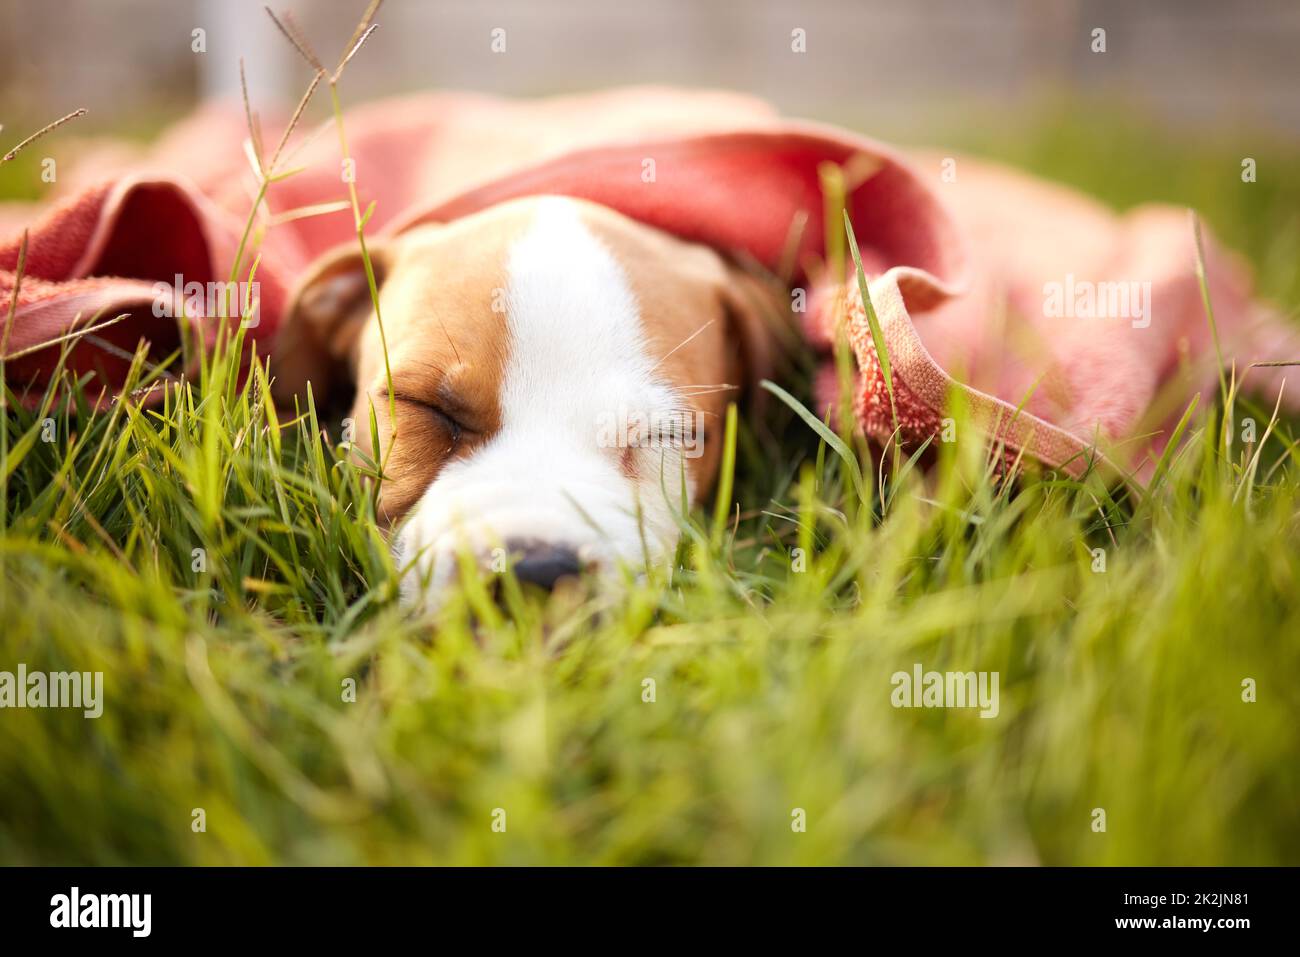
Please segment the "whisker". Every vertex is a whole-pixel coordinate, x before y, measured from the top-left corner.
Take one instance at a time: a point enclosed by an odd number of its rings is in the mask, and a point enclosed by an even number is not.
[[[711,325],[716,320],[710,319],[657,361],[654,364],[651,368],[651,372],[677,351],[686,345]]]
[[[688,397],[696,397],[713,394],[721,392],[734,391],[738,390],[739,386],[723,384],[712,387],[701,387],[696,390],[682,392],[683,396]]]

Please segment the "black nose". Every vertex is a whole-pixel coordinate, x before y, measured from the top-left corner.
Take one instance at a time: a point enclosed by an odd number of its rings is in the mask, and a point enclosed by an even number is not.
[[[507,543],[507,549],[512,557],[514,574],[519,582],[533,584],[550,591],[561,578],[577,576],[582,568],[576,550],[568,546],[536,541],[516,541]]]

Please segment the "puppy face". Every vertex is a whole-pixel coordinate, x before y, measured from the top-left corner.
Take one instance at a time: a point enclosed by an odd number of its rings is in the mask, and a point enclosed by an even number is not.
[[[432,603],[455,578],[463,550],[497,571],[509,563],[519,578],[548,588],[564,574],[656,560],[676,546],[675,513],[710,487],[718,466],[722,415],[744,377],[758,370],[766,350],[761,286],[727,267],[713,251],[678,241],[599,206],[555,196],[508,202],[452,224],[417,228],[375,254],[395,413],[392,418],[382,335],[356,255],[347,252],[321,266],[297,300],[276,361],[276,378],[329,381],[329,360],[343,360],[358,384],[351,415],[358,449],[371,450],[371,406],[386,467],[380,502],[404,573],[403,594],[408,601]]]

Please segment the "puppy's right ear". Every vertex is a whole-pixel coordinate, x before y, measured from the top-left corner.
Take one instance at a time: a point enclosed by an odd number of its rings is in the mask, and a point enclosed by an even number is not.
[[[292,295],[272,353],[273,398],[281,404],[291,404],[294,396],[304,395],[310,381],[314,400],[321,405],[341,382],[354,380],[360,334],[374,310],[362,253],[354,242],[329,251],[314,262]],[[378,290],[388,272],[389,255],[386,246],[367,245]]]

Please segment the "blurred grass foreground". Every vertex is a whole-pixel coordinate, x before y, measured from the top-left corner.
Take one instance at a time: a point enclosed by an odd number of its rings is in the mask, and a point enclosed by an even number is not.
[[[563,590],[549,602],[516,593],[503,611],[474,580],[431,622],[398,609],[393,565],[373,519],[373,485],[341,450],[319,441],[314,410],[291,422],[277,419],[259,375],[243,385],[220,363],[152,412],[121,403],[97,413],[65,399],[28,412],[8,393],[0,490],[0,670],[103,672],[103,710],[0,709],[0,862],[8,864],[700,863],[733,864],[1300,864],[1300,457],[1292,422],[1264,431],[1272,410],[1239,395],[1228,409],[1206,394],[1161,475],[1140,496],[1030,473],[1008,488],[989,475],[980,449],[946,445],[929,476],[914,470],[858,494],[842,460],[780,402],[765,429],[740,428],[735,491],[740,520],[715,526],[712,506],[693,515],[676,566],[640,582]],[[1300,153],[1261,141],[1258,183],[1241,183],[1239,148],[1161,131],[1107,107],[1060,103],[1014,137],[956,130],[951,142],[1079,185],[1120,207],[1152,198],[1189,204],[1256,265],[1262,290],[1293,312],[1300,303],[1300,181]],[[999,712],[894,707],[894,674],[924,669],[999,673]],[[0,193],[23,193],[30,158],[0,169]],[[1261,423],[1257,443],[1230,442],[1244,416]],[[853,445],[864,474],[878,474],[863,448]],[[796,547],[808,558],[797,574],[788,555]],[[39,440],[50,418],[56,441]]]

